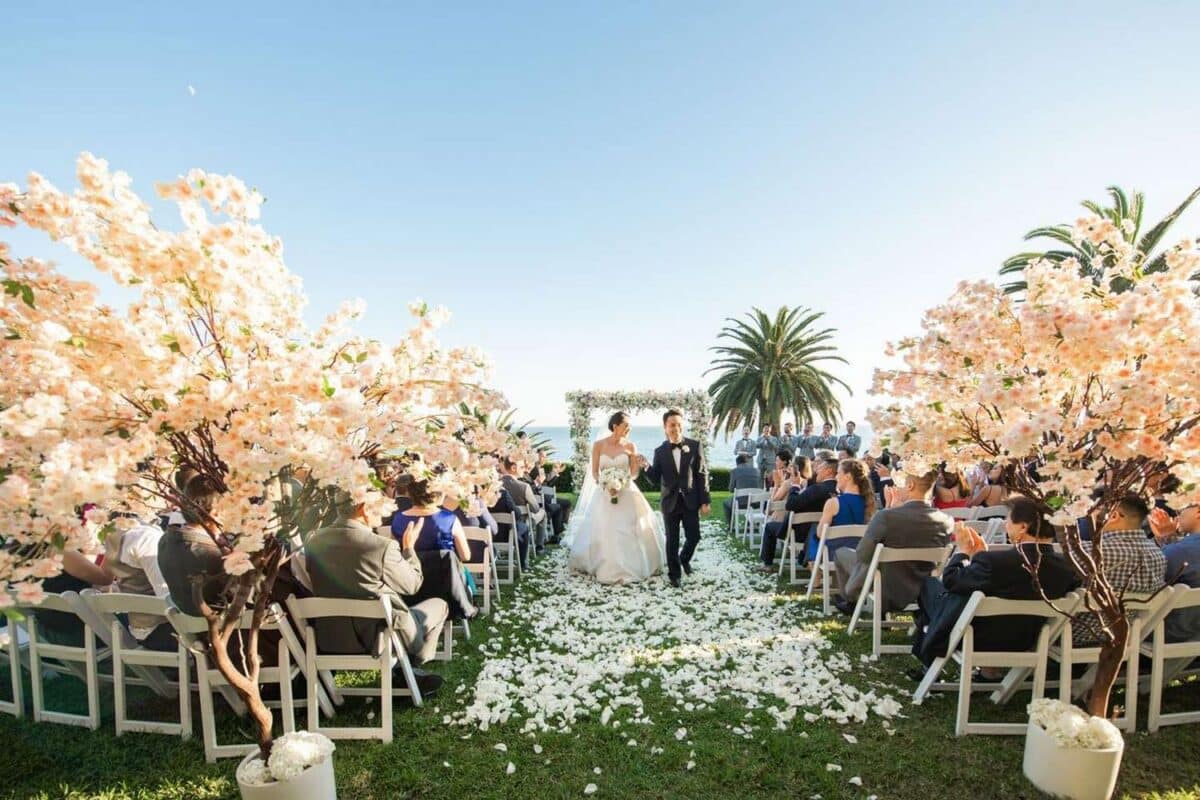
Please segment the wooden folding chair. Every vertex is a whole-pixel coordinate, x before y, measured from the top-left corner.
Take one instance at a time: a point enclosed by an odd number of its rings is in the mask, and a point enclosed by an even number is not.
[[[499,573],[497,578],[498,584],[513,584],[521,575],[522,571],[520,563],[519,542],[519,535],[516,514],[509,512],[492,512],[493,517],[499,526],[508,526],[509,532],[507,541],[499,540],[493,540],[493,547],[497,557],[504,555],[504,564],[507,568],[507,577],[499,577],[503,572]]]
[[[1162,713],[1162,697],[1164,689],[1173,680],[1181,676],[1193,661],[1200,670],[1200,639],[1171,643],[1165,640],[1165,621],[1168,614],[1175,611],[1200,609],[1200,587],[1192,588],[1180,584],[1169,588],[1173,598],[1164,606],[1164,612],[1154,624],[1150,643],[1143,642],[1140,649],[1142,654],[1151,657],[1150,693],[1147,729],[1153,733],[1163,726],[1200,722],[1200,709],[1189,711]]]
[[[817,554],[813,563],[805,598],[810,599],[813,595],[815,584],[819,581],[821,589],[823,615],[829,616],[832,609],[831,587],[836,573],[834,561],[827,548],[827,540],[850,538],[861,540],[867,529],[867,525],[841,525],[837,526],[822,526],[818,531],[819,542]],[[817,514],[818,520],[821,514]]]
[[[901,611],[884,613],[881,564],[910,562],[933,563],[932,575],[938,575],[953,551],[953,546],[918,548],[890,548],[880,544],[875,549],[864,583],[848,628],[848,634],[853,634],[868,599],[871,599],[872,619],[872,650],[874,655],[904,653],[909,652],[909,645],[882,645],[883,627],[896,627],[911,628],[911,623],[889,619],[890,613],[908,613],[916,610],[916,603],[911,603]]]
[[[482,595],[484,614],[490,613],[490,607],[491,595],[494,582],[498,584],[498,577],[493,556],[493,545],[491,531],[487,528],[464,526],[463,530],[469,542],[477,542],[483,545],[481,561],[468,562],[464,564],[476,581],[478,591]],[[499,600],[499,585],[496,589]]]
[[[22,673],[22,651],[28,652],[28,636],[25,630],[19,625],[15,614],[3,613],[7,626],[0,630],[0,648],[6,655],[10,676],[12,700],[0,700],[0,712],[7,713],[19,718],[24,716],[24,703]]]
[[[797,575],[798,564],[803,558],[806,548],[807,536],[798,538],[795,526],[818,523],[823,515],[819,512],[790,512],[785,520],[783,543],[783,554],[780,561],[779,577],[782,577],[785,565],[789,568],[789,585],[793,585],[799,582]],[[770,504],[772,513],[776,510],[786,510],[786,501],[777,501]],[[775,508],[777,502],[780,508]]]
[[[110,659],[111,653],[109,647],[97,647],[94,631],[85,619],[80,618],[83,628],[83,644],[78,646],[57,644],[43,640],[39,634],[35,609],[61,612],[78,617],[72,604],[78,596],[74,591],[60,594],[48,594],[35,606],[21,607],[20,611],[26,615],[25,625],[28,636],[30,669],[34,720],[98,729],[100,724],[99,662]],[[87,691],[88,714],[84,715],[49,710],[45,706],[43,683],[45,670],[66,674],[70,674],[83,680]]]

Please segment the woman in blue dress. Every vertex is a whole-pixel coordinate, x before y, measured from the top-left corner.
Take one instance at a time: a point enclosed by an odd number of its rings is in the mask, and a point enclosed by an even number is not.
[[[867,524],[875,512],[876,501],[865,462],[855,459],[844,459],[839,463],[836,479],[838,493],[827,501],[823,509],[820,526],[859,525]],[[856,546],[859,539],[851,536],[826,540],[827,557],[832,561],[837,550],[847,546]]]
[[[397,486],[412,503],[411,507],[395,513],[391,521],[392,536],[401,542],[405,532],[411,524],[418,526],[419,533],[413,548],[422,561],[425,580],[419,593],[421,599],[431,596],[441,597],[449,603],[455,618],[471,618],[477,613],[473,603],[474,579],[462,564],[471,560],[472,553],[462,525],[454,511],[443,507],[444,496],[433,492],[427,480],[412,479]],[[428,568],[435,563],[438,555],[450,563],[449,575],[438,581],[437,569],[432,571]]]

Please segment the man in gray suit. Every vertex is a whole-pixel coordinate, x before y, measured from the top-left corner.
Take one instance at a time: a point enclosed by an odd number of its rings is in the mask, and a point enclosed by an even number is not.
[[[762,485],[762,479],[760,473],[751,463],[751,455],[747,453],[741,453],[737,455],[737,466],[731,471],[729,481],[729,492],[734,493],[739,489],[759,489]],[[723,501],[727,526],[731,521],[733,506],[733,498]],[[745,509],[748,505],[746,497],[738,498],[740,508]]]
[[[813,433],[813,424],[811,422],[804,424],[803,433],[796,437],[797,443],[795,450],[795,454],[799,456],[804,456],[810,459],[815,458],[815,446],[818,438]]]
[[[835,451],[838,445],[838,439],[833,434],[833,427],[831,423],[827,422],[823,425],[822,433],[818,436],[810,440],[814,451],[824,450]]]
[[[344,518],[309,535],[305,543],[305,556],[315,595],[321,597],[352,599],[388,598],[393,611],[393,625],[410,656],[418,664],[435,656],[449,613],[448,603],[439,598],[431,598],[409,607],[402,597],[415,594],[423,582],[421,563],[413,548],[421,529],[414,521],[407,528],[399,545],[393,537],[376,534],[369,525],[363,508],[360,504]],[[378,621],[354,619],[348,624],[346,620],[330,618],[315,621],[318,646],[327,653],[357,654],[374,651],[379,629]],[[417,678],[423,694],[442,682],[438,676],[424,675]]]
[[[520,479],[520,470],[514,461],[506,458],[502,461],[501,480],[503,488],[509,493],[515,506],[524,509],[535,532],[534,544],[539,555],[543,552],[545,545],[545,527],[541,524],[546,516],[540,495],[526,482]]]
[[[906,488],[887,491],[887,508],[875,514],[857,548],[841,548],[835,555],[835,563],[842,594],[834,603],[844,613],[851,613],[868,577],[867,572],[877,546],[882,545],[892,548],[912,548],[943,547],[949,543],[955,520],[933,508],[930,502],[936,473],[932,471],[922,475],[906,474]],[[884,611],[899,611],[917,599],[923,579],[931,573],[934,566],[927,562],[901,562],[881,565]]]
[[[850,458],[857,458],[861,445],[861,437],[855,433],[856,428],[856,424],[850,420],[846,424],[846,433],[837,440],[837,448],[848,453]]]
[[[756,443],[758,454],[757,465],[765,480],[775,465],[776,454],[780,447],[780,441],[778,437],[773,435],[772,425],[768,424],[763,426],[761,435]]]

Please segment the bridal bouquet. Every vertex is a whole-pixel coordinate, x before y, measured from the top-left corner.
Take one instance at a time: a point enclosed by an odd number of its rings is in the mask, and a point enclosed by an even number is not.
[[[1061,747],[1074,749],[1105,750],[1121,747],[1123,742],[1121,733],[1112,722],[1103,718],[1089,715],[1079,708],[1056,699],[1043,698],[1032,701],[1028,707],[1030,721],[1042,728]]]
[[[601,486],[609,493],[611,503],[616,504],[618,501],[617,495],[630,483],[630,474],[628,470],[618,467],[609,467],[600,471],[599,477]]]

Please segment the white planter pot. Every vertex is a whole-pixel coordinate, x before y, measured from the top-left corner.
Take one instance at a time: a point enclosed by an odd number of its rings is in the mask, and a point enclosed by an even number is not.
[[[244,800],[336,800],[337,796],[332,756],[306,770],[293,780],[285,782],[274,782],[263,785],[249,785],[238,782],[241,795]],[[257,757],[256,751],[243,759],[243,763]]]
[[[1039,789],[1056,797],[1072,800],[1109,800],[1114,791],[1124,748],[1124,742],[1120,747],[1107,750],[1088,750],[1062,747],[1038,725],[1030,722],[1027,727],[1023,766],[1025,776]]]

